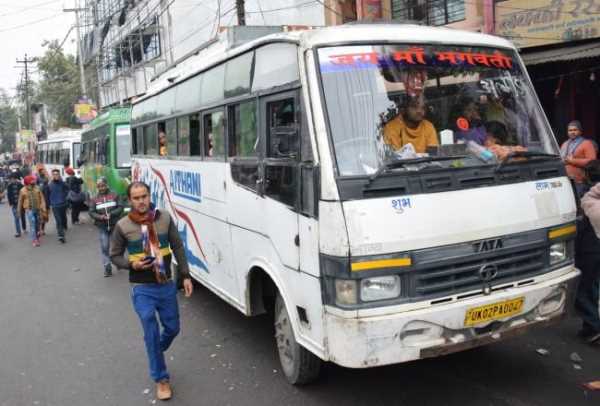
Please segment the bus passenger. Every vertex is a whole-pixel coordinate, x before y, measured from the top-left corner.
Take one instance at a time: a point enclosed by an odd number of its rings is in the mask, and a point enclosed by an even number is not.
[[[391,147],[394,151],[398,150],[407,144],[411,143],[417,153],[425,153],[428,146],[435,146],[439,144],[437,137],[436,130],[431,122],[425,119],[425,104],[421,97],[410,98],[400,110],[400,114],[386,124],[383,130],[385,143]]]
[[[486,131],[479,110],[479,105],[472,98],[468,97],[460,100],[458,104],[460,110],[455,122],[457,130],[456,139],[463,142],[473,141],[480,145],[484,145],[486,137]]]
[[[510,153],[525,151],[528,149],[519,145],[515,146],[509,145],[506,127],[503,123],[496,121],[490,121],[485,124],[486,133],[486,137],[484,142],[484,146],[496,155],[499,160],[505,160]]]
[[[160,129],[159,130],[159,155],[162,156],[166,156],[168,152],[167,145],[167,136],[164,130]]]

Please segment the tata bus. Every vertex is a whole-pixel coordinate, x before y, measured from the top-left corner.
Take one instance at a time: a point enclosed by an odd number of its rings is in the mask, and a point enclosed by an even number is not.
[[[124,199],[126,194],[126,190],[129,180],[131,163],[130,148],[130,117],[131,111],[130,107],[111,108],[97,116],[82,133],[82,148],[79,160],[81,164],[82,178],[84,182],[84,190],[91,196],[96,194],[96,182],[99,177],[106,177],[110,190],[120,195]]]
[[[56,169],[60,171],[62,177],[66,178],[65,168],[72,167],[75,171],[77,177],[81,173],[77,161],[80,155],[81,147],[81,130],[75,129],[60,129],[59,131],[49,134],[46,140],[38,142],[36,153],[36,163],[43,164],[49,175],[52,170]]]
[[[193,277],[248,317],[272,311],[276,341],[283,372],[292,384],[308,383],[317,377],[322,360],[353,368],[366,368],[438,356],[502,340],[534,327],[558,321],[570,306],[579,272],[573,264],[576,205],[553,135],[515,46],[498,37],[449,29],[407,25],[361,25],[268,35],[209,57],[200,54],[175,70],[167,72],[132,108],[133,179],[148,183],[154,204],[172,214],[184,242]],[[158,137],[159,129],[166,132],[166,146]],[[168,151],[159,155],[159,141]]]

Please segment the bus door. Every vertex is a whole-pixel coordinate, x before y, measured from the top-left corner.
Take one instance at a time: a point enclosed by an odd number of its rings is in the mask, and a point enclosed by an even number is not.
[[[265,145],[265,156],[262,165],[259,182],[261,186],[263,197],[263,207],[260,214],[264,220],[265,234],[269,236],[273,245],[277,251],[278,256],[285,267],[295,270],[299,270],[299,245],[300,241],[298,217],[299,199],[300,190],[299,185],[299,100],[298,93],[294,91],[267,97],[261,100],[261,134],[266,134]]]

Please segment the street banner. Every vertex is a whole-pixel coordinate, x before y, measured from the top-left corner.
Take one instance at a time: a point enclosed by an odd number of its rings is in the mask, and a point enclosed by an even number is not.
[[[81,124],[86,124],[93,120],[97,115],[97,111],[95,106],[86,98],[80,98],[77,104],[74,105],[74,113],[78,123]]]

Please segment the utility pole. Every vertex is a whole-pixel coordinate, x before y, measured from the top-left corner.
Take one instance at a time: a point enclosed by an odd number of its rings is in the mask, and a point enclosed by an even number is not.
[[[25,98],[27,117],[27,121],[28,129],[32,129],[31,120],[31,109],[29,95],[29,64],[35,62],[35,58],[28,58],[26,53],[23,60],[16,59],[16,62],[21,65],[24,65],[24,88]]]
[[[76,20],[76,30],[78,51],[79,55],[78,60],[79,60],[80,76],[80,84],[83,98],[87,96],[87,92],[85,78],[83,58],[81,41],[80,30],[80,26],[79,11],[86,11],[82,8],[63,8],[63,12],[74,12]]]
[[[238,25],[242,26],[246,26],[245,15],[245,0],[236,0],[236,7],[237,11]]]

